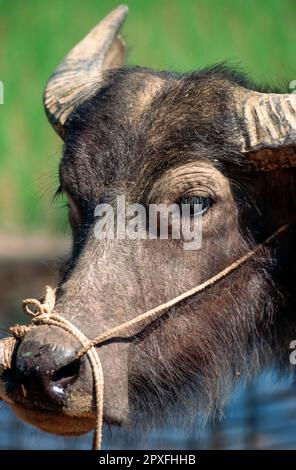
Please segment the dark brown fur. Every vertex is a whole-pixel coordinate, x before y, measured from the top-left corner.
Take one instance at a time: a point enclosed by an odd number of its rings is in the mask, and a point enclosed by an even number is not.
[[[135,68],[106,73],[104,86],[96,96],[78,108],[69,121],[60,173],[61,190],[70,196],[70,218],[73,229],[73,252],[60,282],[56,311],[75,323],[87,336],[91,337],[172,298],[212,276],[269,235],[282,224],[292,221],[295,215],[295,170],[279,170],[269,173],[255,172],[233,142],[237,124],[233,116],[231,92],[238,84],[253,88],[246,80],[221,65],[198,72],[181,75]],[[292,223],[289,231],[254,259],[214,287],[175,308],[136,337],[123,341],[111,341],[98,349],[105,375],[105,422],[124,424],[140,421],[153,423],[165,418],[173,410],[186,408],[188,416],[200,411],[207,416],[220,410],[227,395],[240,378],[247,379],[268,362],[275,360],[288,366],[289,343],[295,336],[295,248],[292,242],[296,229]],[[117,194],[124,194],[128,202],[140,202],[146,206],[166,195],[169,200],[176,189],[176,184],[166,176],[171,173],[182,187],[180,170],[188,168],[193,187],[213,194],[214,204],[204,218],[202,250],[186,253],[177,240],[136,241],[120,240],[98,242],[93,236],[95,206],[103,201],[113,205]],[[95,423],[90,368],[83,358],[79,379],[69,388],[67,397],[59,406],[43,396],[36,409],[53,410],[64,418],[64,424],[47,424],[45,412],[42,428],[55,433],[83,432],[87,429],[73,424],[70,416],[84,416],[90,419],[89,429]],[[72,339],[54,328],[41,327],[30,333],[19,349],[18,356],[28,347],[28,341],[64,344],[76,351]],[[22,404],[22,418],[26,407],[32,406],[32,399],[21,396],[19,385],[7,387],[2,395]],[[28,410],[24,418],[41,426]]]

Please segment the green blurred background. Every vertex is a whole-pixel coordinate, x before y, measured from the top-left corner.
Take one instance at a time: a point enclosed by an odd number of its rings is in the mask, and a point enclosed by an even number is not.
[[[62,232],[67,230],[65,210],[61,201],[51,205],[52,196],[58,184],[57,171],[62,145],[46,121],[41,100],[44,85],[49,75],[66,52],[97,22],[110,10],[119,4],[119,0],[53,0],[46,2],[39,0],[0,0],[0,79],[4,84],[4,104],[0,106],[0,229],[6,232],[39,231]],[[242,66],[257,82],[275,84],[286,83],[296,79],[296,0],[171,0],[126,0],[131,12],[123,31],[129,47],[128,63],[181,71],[193,70],[210,64],[226,60]]]

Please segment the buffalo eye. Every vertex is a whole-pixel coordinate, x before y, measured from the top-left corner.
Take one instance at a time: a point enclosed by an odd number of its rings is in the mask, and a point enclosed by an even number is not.
[[[201,214],[204,215],[209,209],[212,205],[213,204],[213,200],[209,197],[202,196],[198,195],[199,196],[184,196],[180,198],[177,202],[177,203],[182,210],[182,205],[188,205],[190,210],[190,216],[192,217],[195,215]]]

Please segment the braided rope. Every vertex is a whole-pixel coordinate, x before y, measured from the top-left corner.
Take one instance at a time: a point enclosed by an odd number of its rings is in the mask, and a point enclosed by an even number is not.
[[[12,356],[17,341],[21,341],[30,330],[41,325],[52,325],[63,329],[74,336],[82,346],[76,355],[76,359],[80,359],[82,356],[87,355],[92,369],[94,383],[96,411],[96,424],[94,438],[94,449],[98,450],[101,448],[102,438],[104,394],[104,378],[101,362],[95,347],[110,339],[115,339],[122,335],[121,337],[131,337],[138,333],[146,325],[160,317],[170,308],[210,287],[230,274],[256,255],[263,247],[267,245],[279,235],[287,230],[289,223],[281,227],[277,230],[262,243],[258,245],[234,262],[206,281],[167,302],[147,311],[131,320],[130,320],[100,334],[90,341],[77,327],[54,311],[55,301],[55,290],[47,285],[44,298],[40,300],[34,299],[27,299],[23,301],[23,308],[24,312],[32,317],[31,325],[16,325],[10,328],[10,332],[14,335],[0,341],[0,367],[4,368],[11,368]]]

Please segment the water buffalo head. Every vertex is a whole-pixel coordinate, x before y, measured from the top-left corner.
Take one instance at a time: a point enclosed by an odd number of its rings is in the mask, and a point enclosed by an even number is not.
[[[128,10],[122,6],[112,12],[69,53],[48,81],[44,96],[45,109],[49,120],[65,143],[60,168],[60,190],[68,198],[70,223],[73,231],[73,249],[58,286],[55,312],[74,323],[89,339],[172,298],[211,277],[260,242],[282,224],[291,222],[295,213],[296,95],[259,92],[242,76],[221,65],[190,73],[161,72],[141,67],[123,67],[124,44],[118,33]],[[105,381],[104,419],[106,423],[122,425],[137,421],[150,422],[163,419],[176,408],[194,415],[198,409],[208,414],[220,408],[229,390],[240,377],[248,377],[273,358],[285,360],[289,338],[295,330],[293,284],[295,277],[294,229],[292,224],[288,232],[246,264],[210,289],[175,307],[131,338],[111,340],[97,348],[103,366]],[[95,421],[92,374],[87,358],[74,360],[79,344],[70,334],[54,326],[39,326],[30,332],[15,351],[13,367],[1,375],[1,395],[23,419],[46,431],[58,434],[80,434],[93,428]],[[158,237],[158,225],[154,237],[147,238],[147,226],[138,225],[134,239],[116,236],[98,240],[96,208],[101,203],[113,209],[114,220],[119,221],[118,196],[124,197],[127,205],[139,204],[147,210],[153,204],[199,206],[199,214],[202,218],[202,240],[200,249],[185,249],[184,239],[173,237],[169,229],[167,237]]]

